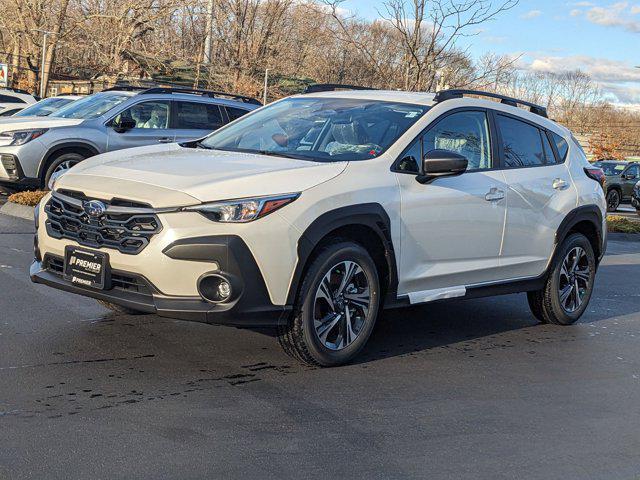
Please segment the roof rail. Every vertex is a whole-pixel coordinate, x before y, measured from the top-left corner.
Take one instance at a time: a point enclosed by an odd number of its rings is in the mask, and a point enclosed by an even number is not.
[[[140,94],[150,94],[173,93],[179,93],[194,94],[213,98],[224,97],[229,97],[230,99],[256,105],[262,105],[262,103],[256,99],[252,97],[230,93],[206,90],[174,87],[154,87],[143,90]]]
[[[128,85],[116,85],[112,87],[102,90],[103,92],[110,91],[143,91],[148,89],[148,87],[143,87],[131,85],[126,84]]]
[[[306,94],[324,92],[330,91],[349,90],[376,90],[375,88],[369,87],[349,85],[337,84],[314,84],[307,87],[304,92]]]
[[[452,89],[448,90],[443,90],[436,93],[434,100],[437,104],[438,103],[448,100],[464,97],[466,95],[473,95],[499,99],[502,104],[518,107],[520,105],[528,107],[530,112],[541,116],[548,119],[547,108],[530,102],[495,93],[474,90]]]

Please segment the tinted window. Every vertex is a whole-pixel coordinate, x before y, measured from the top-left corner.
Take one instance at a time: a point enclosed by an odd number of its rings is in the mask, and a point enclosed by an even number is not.
[[[0,103],[26,103],[26,102],[19,98],[11,96],[5,95],[0,95]]]
[[[299,97],[286,99],[272,104],[256,112],[213,134],[201,142],[201,146],[219,150],[264,153],[317,161],[350,161],[365,160],[377,157],[390,146],[428,110],[427,106],[364,99]]]
[[[248,113],[250,113],[246,110],[241,109],[239,108],[229,107],[225,107],[230,121],[236,120],[238,118]]]
[[[635,176],[636,179],[640,174],[640,167],[636,165],[633,166],[629,167],[627,171],[624,173],[628,176]]]
[[[544,165],[544,155],[540,132],[538,128],[524,122],[508,117],[497,115],[497,122],[501,133],[505,168],[515,168]]]
[[[557,150],[559,154],[559,159],[561,163],[565,161],[568,153],[568,144],[566,140],[562,137],[552,132],[550,132],[553,139],[556,145]]]
[[[410,148],[404,153],[401,159],[397,162],[396,167],[397,170],[403,172],[413,173],[417,174],[419,171],[420,160],[422,156],[422,137],[416,139]]]
[[[615,176],[621,174],[626,167],[626,164],[622,163],[601,163],[600,167],[604,171],[605,175]]]
[[[487,118],[485,112],[470,111],[451,114],[440,121],[423,136],[423,148],[425,154],[436,149],[448,150],[467,157],[469,170],[487,169],[492,167],[489,130]]]
[[[169,129],[169,118],[170,104],[166,101],[150,101],[148,102],[143,102],[133,105],[119,114],[114,119],[114,123],[120,123],[121,120],[135,121],[135,128],[142,129]]]
[[[191,129],[214,130],[222,126],[224,123],[220,109],[218,105],[212,104],[189,102],[176,102],[176,117],[175,128],[182,129]]]

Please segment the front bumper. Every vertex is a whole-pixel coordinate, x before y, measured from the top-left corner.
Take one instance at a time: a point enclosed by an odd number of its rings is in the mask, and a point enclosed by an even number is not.
[[[14,146],[4,145],[0,145],[0,183],[30,186],[39,186],[38,174],[40,163],[46,152],[44,145],[37,138],[23,145]],[[17,168],[6,168],[7,163],[11,164],[15,164]]]
[[[30,277],[33,282],[68,292],[106,301],[143,312],[177,319],[249,328],[274,327],[285,323],[291,308],[286,306],[276,306],[270,302],[261,277],[256,276],[245,279],[238,275],[252,275],[250,262],[237,272],[233,263],[223,264],[227,269],[219,271],[238,279],[239,295],[232,302],[221,304],[214,304],[197,297],[168,296],[163,294],[147,279],[137,274],[115,270],[111,271],[112,280],[110,290],[100,290],[78,285],[64,279],[62,272],[63,258],[46,254],[43,260],[39,259],[40,252],[36,242],[36,258],[30,268]],[[235,252],[231,251],[227,257],[235,263]]]

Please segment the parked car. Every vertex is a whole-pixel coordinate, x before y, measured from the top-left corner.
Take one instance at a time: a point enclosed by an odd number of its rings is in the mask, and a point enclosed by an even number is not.
[[[633,189],[640,176],[640,164],[633,162],[627,162],[610,160],[595,162],[593,165],[602,169],[606,175],[607,201],[607,208],[609,212],[616,212],[621,202],[630,202],[632,195]]]
[[[48,97],[26,107],[21,109],[15,113],[12,114],[13,117],[46,117],[59,110],[65,106],[75,101],[86,97],[87,96],[75,95],[59,95],[61,96]]]
[[[632,194],[632,198],[631,202],[633,207],[636,208],[638,215],[640,215],[640,182],[639,180],[634,187]]]
[[[534,315],[543,323],[571,325],[585,312],[593,291],[595,273],[606,247],[606,208],[602,170],[592,167],[570,131],[547,118],[544,107],[489,93],[449,90],[437,94],[374,90],[320,92],[287,98],[264,107],[198,141],[151,146],[97,156],[52,179],[52,189],[36,210],[37,231],[31,277],[34,282],[97,299],[102,305],[122,313],[156,313],[163,316],[246,327],[275,327],[286,352],[309,364],[332,366],[348,362],[365,346],[381,308],[416,305],[439,300],[525,292]],[[467,97],[468,93],[498,98],[502,103]]]
[[[0,119],[1,121],[1,117],[9,117],[14,115],[18,113],[24,109],[25,108],[24,106],[20,106],[20,107],[11,108],[7,108],[0,112]]]
[[[36,102],[35,97],[23,90],[7,88],[3,89],[0,89],[0,115],[7,111],[11,111],[14,113],[27,106]]]
[[[45,187],[53,173],[63,171],[87,158],[100,153],[150,144],[180,142],[200,138],[261,105],[259,101],[248,97],[218,92],[172,88],[139,89],[130,87],[118,87],[76,101],[45,117],[11,117],[0,122],[0,184],[31,187]]]

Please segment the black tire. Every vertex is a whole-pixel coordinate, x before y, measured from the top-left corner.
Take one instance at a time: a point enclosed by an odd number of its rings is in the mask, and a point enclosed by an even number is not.
[[[75,152],[66,152],[68,153],[63,153],[55,157],[50,161],[42,179],[42,187],[48,190],[48,185],[52,174],[58,169],[62,166],[66,164],[72,166],[80,162],[86,158],[83,154]]]
[[[615,188],[611,188],[607,194],[606,200],[607,204],[607,212],[616,212],[621,202],[621,193]]]
[[[380,304],[380,287],[378,273],[374,262],[369,254],[361,245],[345,240],[336,240],[323,247],[314,257],[304,275],[293,313],[290,318],[288,324],[280,328],[278,337],[280,344],[286,353],[304,363],[315,366],[330,367],[342,365],[350,361],[360,352],[367,342],[374,327]],[[323,293],[321,284],[330,286],[331,308]],[[344,285],[339,274],[353,266],[354,275],[344,274],[348,279]],[[367,301],[360,302],[366,295],[368,286],[368,309],[362,307]],[[315,316],[322,316],[322,321]],[[324,330],[322,335],[317,330]]]
[[[594,252],[589,240],[582,234],[577,233],[569,236],[560,246],[555,256],[543,289],[528,293],[528,302],[534,316],[543,323],[548,323],[560,325],[570,325],[574,323],[581,317],[588,306],[593,290],[595,276],[597,265]],[[578,259],[573,269],[573,260]]]
[[[97,302],[102,306],[115,312],[115,313],[127,315],[142,315],[146,313],[141,311],[140,311],[123,306],[112,303],[104,300],[96,299]]]

